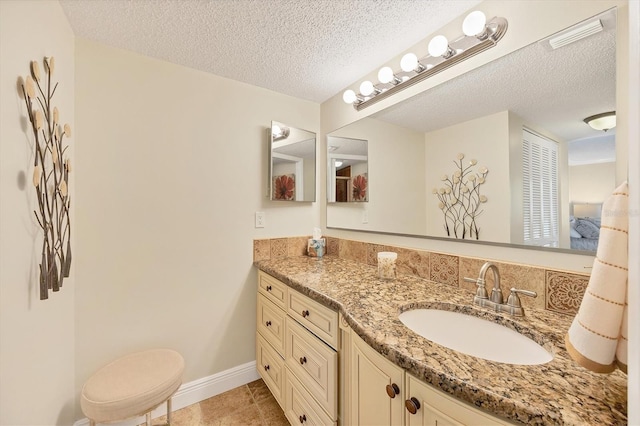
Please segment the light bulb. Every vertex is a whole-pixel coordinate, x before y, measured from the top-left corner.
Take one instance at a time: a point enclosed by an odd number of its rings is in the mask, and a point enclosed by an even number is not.
[[[416,55],[412,53],[407,53],[402,57],[401,62],[401,69],[406,72],[408,72],[412,71],[416,69],[418,65],[418,60]]]
[[[389,67],[384,67],[379,70],[378,75],[379,82],[384,84],[392,82],[394,79],[394,75],[393,70]]]
[[[462,27],[463,33],[468,36],[476,36],[480,35],[485,32],[486,21],[486,17],[484,13],[480,11],[471,12],[464,20]]]
[[[335,167],[339,167],[342,166],[343,162],[338,160],[336,160],[335,163]]]
[[[280,126],[274,124],[272,127],[272,133],[274,137],[278,137],[282,134],[282,130],[280,127]]]
[[[446,37],[442,35],[438,35],[433,38],[429,43],[428,48],[429,55],[433,57],[438,57],[443,56],[449,50],[448,41]]]
[[[343,95],[343,101],[348,104],[350,104],[356,101],[357,97],[354,91],[352,90],[346,90]]]
[[[365,96],[370,96],[374,91],[374,87],[371,81],[366,80],[361,83],[360,88],[360,93]]]

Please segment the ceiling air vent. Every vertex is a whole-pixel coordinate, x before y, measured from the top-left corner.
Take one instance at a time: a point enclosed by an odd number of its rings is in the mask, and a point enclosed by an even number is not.
[[[548,42],[550,46],[554,50],[572,43],[582,39],[593,34],[595,34],[603,30],[603,26],[599,18],[593,21],[573,27],[549,38]]]

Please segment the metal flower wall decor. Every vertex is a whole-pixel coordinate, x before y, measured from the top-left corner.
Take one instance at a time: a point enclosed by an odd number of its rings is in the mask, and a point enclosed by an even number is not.
[[[37,194],[38,209],[33,212],[43,232],[43,243],[41,255],[39,288],[40,300],[48,299],[49,291],[59,291],[62,286],[64,278],[69,277],[72,257],[70,241],[71,236],[69,184],[70,160],[65,155],[69,145],[63,146],[63,138],[72,136],[69,124],[60,125],[60,112],[52,103],[58,84],[52,85],[51,81],[55,63],[53,57],[44,57],[44,74],[42,76],[38,62],[32,61],[30,65],[30,75],[20,81],[19,90],[24,98],[34,140],[34,153],[33,184]]]
[[[480,194],[480,186],[485,183],[488,172],[487,167],[481,167],[475,172],[473,168],[477,166],[477,160],[471,159],[466,167],[463,163],[464,154],[459,153],[455,162],[457,170],[450,176],[445,174],[441,179],[444,183],[443,187],[433,189],[433,193],[437,196],[439,202],[438,206],[443,213],[445,222],[444,227],[448,236],[463,239],[479,239],[479,230],[476,219],[482,212],[480,205],[487,202],[487,197]]]

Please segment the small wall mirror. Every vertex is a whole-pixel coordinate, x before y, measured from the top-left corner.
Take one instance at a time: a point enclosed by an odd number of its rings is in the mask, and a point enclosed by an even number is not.
[[[334,136],[327,136],[328,181],[327,194],[328,202],[367,202],[369,198],[368,171],[368,140]]]
[[[316,133],[292,127],[280,122],[272,121],[270,135],[270,199],[277,201],[292,201],[315,202],[316,177]]]

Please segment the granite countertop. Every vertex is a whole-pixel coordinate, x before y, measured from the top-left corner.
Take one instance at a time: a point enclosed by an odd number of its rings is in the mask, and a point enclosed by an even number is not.
[[[472,305],[473,294],[462,288],[439,284],[409,275],[401,275],[394,281],[379,280],[376,267],[330,256],[320,259],[300,256],[261,261],[254,263],[259,269],[279,279],[296,290],[329,307],[342,313],[351,328],[366,342],[384,356],[413,375],[453,396],[514,422],[523,424],[616,425],[627,424],[627,377],[619,371],[606,375],[593,373],[577,365],[567,354],[564,343],[564,336],[573,318],[544,310],[526,310],[525,317],[515,318]],[[554,359],[546,364],[529,366],[503,364],[469,356],[436,344],[418,335],[403,325],[398,318],[399,312],[420,307],[435,307],[469,313],[503,324],[532,338],[554,354]]]

